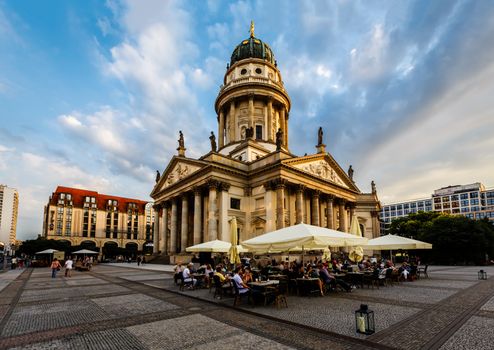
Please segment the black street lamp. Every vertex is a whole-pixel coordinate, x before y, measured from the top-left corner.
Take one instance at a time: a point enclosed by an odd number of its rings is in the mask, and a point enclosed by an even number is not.
[[[360,304],[360,309],[355,311],[356,332],[359,333],[369,335],[375,333],[374,311],[368,309],[368,306],[364,304]]]
[[[481,280],[487,280],[487,272],[483,270],[480,270],[478,273],[478,279]]]

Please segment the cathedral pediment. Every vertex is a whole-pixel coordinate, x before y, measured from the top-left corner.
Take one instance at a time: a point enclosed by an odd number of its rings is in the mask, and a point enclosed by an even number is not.
[[[283,162],[289,166],[310,174],[311,175],[345,188],[358,191],[358,189],[353,182],[330,155],[326,154],[327,155],[301,157]]]
[[[167,167],[162,175],[161,175],[152,192],[151,195],[158,193],[163,190],[175,183],[180,181],[203,168],[205,165],[201,162],[196,160],[184,159],[180,157],[174,157]]]

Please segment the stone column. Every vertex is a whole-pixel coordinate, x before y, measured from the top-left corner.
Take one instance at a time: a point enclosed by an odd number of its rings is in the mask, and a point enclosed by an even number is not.
[[[342,199],[340,199],[339,202],[339,230],[345,232],[347,232],[348,231],[347,226],[347,215],[345,207],[346,201]]]
[[[327,198],[327,207],[326,211],[327,219],[327,228],[332,229],[334,229],[334,214],[333,216],[334,211],[333,207],[334,197],[333,195],[328,195]]]
[[[277,208],[276,213],[277,217],[276,224],[276,228],[279,229],[284,228],[285,224],[284,219],[284,191],[286,186],[285,182],[281,179],[280,178],[276,184],[276,198]]]
[[[249,94],[249,105],[248,103],[249,108],[248,110],[249,112],[248,127],[254,127],[254,94]],[[254,131],[254,139],[255,137],[255,129]]]
[[[280,125],[281,129],[283,132],[283,137],[282,144],[285,148],[286,146],[286,138],[287,138],[285,114],[286,111],[284,106],[282,106],[280,110]]]
[[[235,101],[232,100],[230,103],[230,108],[229,115],[231,128],[229,136],[229,141],[230,143],[236,141],[237,141],[237,133],[236,135],[237,125],[235,115]]]
[[[265,198],[264,203],[266,211],[266,226],[265,228],[266,232],[270,232],[276,230],[276,210],[274,205],[275,201],[274,190],[274,186],[273,182],[267,182],[264,184],[265,192]]]
[[[296,224],[298,224],[303,223],[304,213],[304,205],[303,194],[305,189],[305,185],[298,185],[296,189]]]
[[[177,226],[178,220],[177,199],[175,198],[173,199],[172,200],[171,217],[170,248],[170,253],[172,254],[176,254],[177,250],[177,235],[178,237]]]
[[[222,109],[221,108],[219,115],[219,148],[222,148],[224,145],[224,138],[225,132],[224,134],[225,128],[225,122],[224,113]]]
[[[201,239],[202,224],[201,219],[202,208],[201,207],[201,192],[200,188],[196,187],[195,189],[194,187],[194,216],[193,239],[193,245],[199,244]]]
[[[311,224],[315,226],[320,226],[319,207],[319,203],[320,191],[315,190],[312,194],[312,205],[311,220]]]
[[[182,197],[182,205],[181,226],[181,252],[185,252],[185,248],[187,247],[188,243],[188,198],[186,193]]]
[[[208,181],[209,189],[209,195],[208,226],[208,241],[217,240],[217,222],[216,218],[217,204],[217,181]]]
[[[273,99],[270,97],[268,98],[267,109],[267,115],[268,113],[267,121],[266,130],[268,141],[274,142],[273,141],[272,121],[272,118],[273,108],[272,103]]]
[[[160,249],[162,255],[168,255],[169,251],[168,230],[168,213],[169,209],[167,204],[165,203],[164,203],[162,208],[162,227],[160,231],[160,241],[159,245]]]
[[[154,212],[154,220],[153,241],[153,254],[157,254],[159,249],[159,242],[160,226],[159,207],[161,207],[157,204],[153,206]]]
[[[225,241],[230,241],[230,227],[228,214],[228,210],[230,206],[229,197],[228,192],[231,184],[225,182],[221,182],[218,187],[217,208],[218,206],[218,239]]]

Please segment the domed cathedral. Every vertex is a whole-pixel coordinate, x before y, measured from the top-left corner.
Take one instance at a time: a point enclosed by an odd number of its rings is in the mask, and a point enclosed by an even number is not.
[[[154,252],[170,257],[172,262],[184,258],[186,247],[215,239],[230,241],[230,219],[236,217],[240,242],[264,233],[303,222],[348,232],[351,220],[355,215],[363,233],[368,239],[379,233],[378,215],[380,206],[373,181],[371,193],[362,193],[355,184],[351,166],[346,173],[326,150],[322,128],[314,131],[314,138],[317,142],[314,153],[302,156],[293,155],[289,150],[288,129],[291,103],[271,48],[254,34],[254,27],[252,22],[249,38],[244,40],[234,49],[215,103],[219,131],[210,133],[211,150],[197,160],[186,156],[185,135],[179,131],[177,152],[161,175],[157,170],[156,183],[150,196],[155,200]]]

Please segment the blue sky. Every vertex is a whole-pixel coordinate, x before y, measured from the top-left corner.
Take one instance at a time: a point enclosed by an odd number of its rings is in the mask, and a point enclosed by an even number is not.
[[[488,187],[494,187],[494,1],[431,1],[105,1],[0,1],[0,183],[16,188],[21,195],[17,236],[22,239],[35,237],[41,231],[43,206],[57,185],[81,187],[105,193],[147,200],[153,186],[156,169],[163,170],[175,152],[178,130],[183,129],[188,156],[197,157],[209,150],[208,132],[217,128],[213,105],[233,48],[248,36],[249,22],[255,20],[256,35],[272,47],[292,103],[289,125],[290,149],[295,154],[314,153],[318,127],[323,126],[327,149],[345,170],[352,163],[357,184],[362,191],[370,191],[370,180],[376,181],[379,197],[383,203],[429,196],[434,189],[448,185],[481,182]]]

